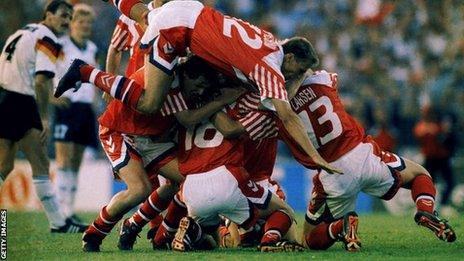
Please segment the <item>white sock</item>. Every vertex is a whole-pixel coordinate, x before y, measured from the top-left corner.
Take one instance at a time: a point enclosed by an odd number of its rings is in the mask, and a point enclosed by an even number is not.
[[[41,176],[39,177],[33,177],[33,182],[35,186],[37,194],[42,203],[45,212],[48,218],[51,227],[56,228],[60,227],[65,225],[65,217],[62,213],[59,205],[57,199],[55,192],[49,179],[47,176]]]
[[[59,201],[63,214],[67,217],[71,217],[74,213],[74,205],[77,186],[77,173],[70,170],[66,170],[58,169],[55,181],[58,203]]]

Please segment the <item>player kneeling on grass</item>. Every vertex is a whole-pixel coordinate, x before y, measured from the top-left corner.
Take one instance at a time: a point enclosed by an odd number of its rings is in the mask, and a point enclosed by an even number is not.
[[[434,209],[434,201],[436,190],[429,172],[419,164],[382,150],[370,137],[365,135],[364,130],[345,110],[338,95],[337,74],[321,71],[315,72],[309,71],[301,86],[288,90],[292,108],[299,116],[305,124],[306,132],[323,158],[333,166],[343,171],[343,175],[333,174],[321,170],[313,178],[314,185],[304,227],[303,241],[309,249],[325,250],[337,241],[342,241],[348,251],[357,251],[361,245],[357,232],[358,226],[358,217],[354,211],[357,196],[360,191],[385,200],[391,199],[400,187],[410,189],[417,208],[417,212],[414,218],[417,224],[429,228],[439,239],[449,242],[456,241],[456,234],[446,220],[440,219]],[[283,139],[289,144],[293,155],[302,165],[311,168],[315,166],[288,136],[284,129],[280,128]]]

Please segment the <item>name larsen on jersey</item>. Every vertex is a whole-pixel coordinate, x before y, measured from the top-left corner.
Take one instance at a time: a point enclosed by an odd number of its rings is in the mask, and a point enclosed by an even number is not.
[[[297,93],[294,98],[292,98],[290,102],[292,107],[294,111],[296,111],[307,103],[311,101],[316,98],[316,94],[314,92],[310,87],[307,87]]]

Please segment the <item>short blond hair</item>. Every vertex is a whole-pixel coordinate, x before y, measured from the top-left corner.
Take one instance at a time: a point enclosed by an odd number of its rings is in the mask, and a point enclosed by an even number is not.
[[[95,12],[92,7],[86,4],[80,3],[73,6],[73,20],[77,19],[79,17],[86,16],[90,16],[94,21],[96,14],[95,16]]]

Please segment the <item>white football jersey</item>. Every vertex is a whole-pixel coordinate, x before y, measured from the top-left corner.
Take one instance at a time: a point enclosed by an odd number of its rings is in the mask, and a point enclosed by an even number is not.
[[[64,59],[60,60],[57,64],[57,77],[55,77],[55,86],[57,86],[58,82],[67,70],[71,64],[73,60],[77,58],[82,60],[91,65],[96,66],[97,64],[96,57],[97,51],[97,47],[92,41],[88,40],[84,48],[82,49],[77,46],[68,34],[59,38],[59,43],[63,46]],[[95,88],[92,84],[88,83],[83,83],[81,87],[78,91],[74,93],[73,90],[69,90],[62,95],[68,98],[73,102],[77,102],[92,103],[95,95]]]
[[[43,73],[51,78],[55,77],[56,69],[56,61],[62,58],[62,52],[56,36],[49,28],[42,24],[30,24],[20,29],[8,38],[0,56],[0,84],[4,89],[15,92],[27,95],[35,96],[34,80],[34,76],[39,73]]]

